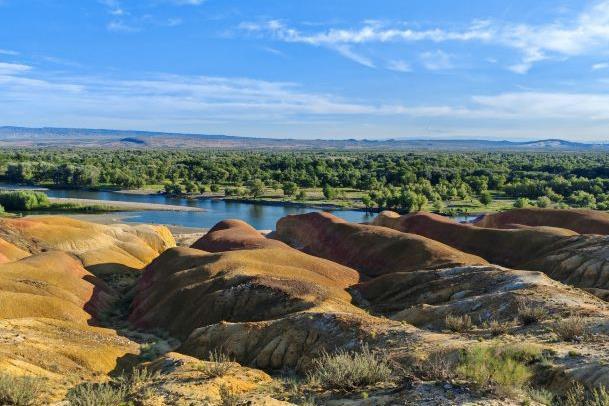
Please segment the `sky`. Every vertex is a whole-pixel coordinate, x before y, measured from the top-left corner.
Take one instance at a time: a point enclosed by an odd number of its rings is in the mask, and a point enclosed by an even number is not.
[[[283,138],[370,139],[406,138],[527,140],[550,138],[609,142],[609,0],[306,0],[0,0],[0,125],[127,129]]]

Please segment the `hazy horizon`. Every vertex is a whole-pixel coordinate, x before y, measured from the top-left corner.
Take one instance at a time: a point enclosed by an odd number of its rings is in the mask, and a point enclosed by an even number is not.
[[[609,138],[609,0],[581,1],[497,2],[471,1],[464,7],[448,0],[403,2],[399,1],[314,1],[288,4],[279,0],[222,2],[218,0],[100,0],[78,4],[65,0],[0,0],[0,126],[97,128],[273,138],[321,139],[475,139],[521,141],[556,139],[585,142],[606,142]]]

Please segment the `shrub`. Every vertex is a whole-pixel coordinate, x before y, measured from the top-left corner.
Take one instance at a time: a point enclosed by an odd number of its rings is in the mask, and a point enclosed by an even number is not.
[[[12,191],[10,192],[4,192],[0,193],[0,203],[5,209],[10,211],[15,210],[24,210],[22,211],[33,210],[43,208],[50,206],[50,201],[45,193],[34,191]]]
[[[543,320],[548,317],[548,313],[545,308],[525,299],[519,303],[517,308],[518,316],[520,320],[524,325],[528,325],[536,323]]]
[[[159,373],[150,371],[145,369],[134,369],[130,375],[123,375],[106,383],[85,383],[72,388],[68,393],[66,398],[70,403],[71,406],[105,406],[130,405],[132,401],[137,401],[137,404],[146,404],[146,401],[154,398],[156,393],[148,386],[160,377]]]
[[[209,359],[207,362],[203,362],[196,368],[205,374],[207,378],[211,378],[220,377],[226,375],[232,367],[231,363],[232,361],[229,356],[221,352],[217,351],[211,351],[209,354]]]
[[[465,379],[472,381],[478,386],[486,388],[491,387],[504,394],[511,394],[518,390],[522,389],[532,376],[531,372],[525,363],[525,359],[530,355],[520,350],[507,350],[503,348],[478,345],[464,351],[457,368],[457,373]]]
[[[42,381],[36,378],[19,376],[13,376],[5,374],[0,374],[0,404],[5,405],[3,404],[22,406],[34,405],[42,389]]]
[[[552,392],[544,389],[535,389],[531,388],[527,391],[530,399],[542,405],[548,406],[552,406],[554,404],[555,396]]]
[[[117,385],[110,383],[103,383],[99,384],[89,383],[84,383],[70,390],[66,399],[69,401],[71,406],[114,406],[119,405],[124,402],[127,396],[127,389],[125,385]]]
[[[472,328],[472,321],[469,315],[458,316],[448,315],[445,318],[445,327],[450,330],[456,332],[460,332],[462,333],[468,331]]]
[[[228,385],[224,384],[219,387],[220,402],[221,400],[220,406],[236,406],[240,404],[240,400],[237,394],[228,386]]]
[[[454,373],[455,365],[458,361],[454,351],[447,350],[443,349],[429,354],[427,358],[421,366],[422,374],[427,378],[434,380],[438,380],[442,381],[450,379],[454,377]]]
[[[319,385],[326,389],[342,389],[346,390],[371,385],[387,381],[391,378],[392,371],[388,364],[386,356],[372,351],[365,345],[360,352],[351,352],[343,350],[339,351],[335,354],[324,353],[318,358],[313,361],[311,370],[308,375],[309,382]]]
[[[562,399],[561,406],[578,406],[585,405],[585,399],[586,395],[585,388],[582,384],[575,382],[569,389],[565,394],[564,398]]]
[[[496,320],[492,320],[488,323],[486,323],[484,327],[488,329],[492,336],[497,336],[504,335],[508,333],[512,325],[510,322],[500,322]]]
[[[555,323],[553,327],[553,331],[558,335],[558,337],[564,341],[580,341],[586,338],[590,334],[589,327],[587,321],[583,318],[579,316],[575,316],[560,320]]]
[[[546,208],[550,206],[552,202],[549,197],[545,196],[542,196],[538,198],[536,202],[537,207],[542,208]]]
[[[529,206],[530,204],[529,198],[521,197],[517,199],[516,200],[513,205],[514,208],[524,208]]]

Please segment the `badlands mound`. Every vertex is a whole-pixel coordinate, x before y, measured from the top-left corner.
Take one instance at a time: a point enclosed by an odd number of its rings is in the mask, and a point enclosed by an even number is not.
[[[237,250],[263,248],[285,248],[285,245],[281,242],[263,237],[261,233],[245,222],[240,220],[231,219],[221,221],[215,225],[202,237],[190,247],[209,252],[219,252]]]
[[[557,227],[572,230],[581,234],[598,234],[605,235],[609,234],[609,214],[605,212],[585,209],[553,209],[524,208],[520,209],[514,209],[497,213],[487,214],[473,224],[479,227],[496,228],[513,228],[513,225],[542,226]]]
[[[116,367],[117,360],[129,353],[137,353],[137,345],[119,336],[112,330],[91,326],[102,312],[106,311],[116,298],[116,293],[108,286],[85,269],[77,258],[64,252],[53,251],[33,255],[17,261],[0,265],[0,365],[0,369],[6,372],[32,375],[58,381],[55,385],[49,386],[61,395],[67,377],[76,376],[82,379],[92,379],[100,374],[108,373]]]
[[[30,216],[19,219],[0,219],[0,237],[21,250],[31,253],[38,253],[51,250],[60,250],[76,255],[88,270],[99,276],[127,270],[138,270],[142,268],[167,248],[175,246],[175,241],[169,230],[163,226],[155,226],[145,225],[129,226],[124,224],[104,225],[81,221],[61,216]]]
[[[81,379],[95,380],[114,370],[121,359],[134,356],[139,352],[137,343],[118,335],[113,329],[97,327],[119,298],[119,292],[95,275],[100,269],[120,273],[125,270],[142,268],[160,252],[172,245],[173,239],[166,228],[145,226],[131,227],[125,225],[103,226],[62,217],[28,217],[20,219],[0,219],[0,234],[3,238],[0,243],[0,305],[0,368],[4,373],[32,375],[52,382],[41,401],[61,399],[69,386]]]
[[[399,232],[388,228],[349,223],[329,213],[313,213],[286,216],[277,222],[275,238],[313,255],[331,260],[356,269],[367,276],[373,277],[398,271],[407,271],[423,269],[435,269],[463,265],[478,265],[488,263],[483,259],[477,256],[465,253],[439,242],[418,235]]]
[[[214,228],[201,241],[213,241],[213,247],[223,247],[228,250],[212,253],[192,248],[173,248],[164,253],[147,267],[138,283],[130,317],[134,324],[143,328],[160,328],[185,341],[179,351],[199,357],[207,357],[210,352],[223,351],[242,364],[266,369],[295,368],[301,370],[306,368],[316,356],[336,348],[358,348],[362,342],[381,340],[392,334],[403,334],[405,342],[420,343],[427,334],[405,324],[370,316],[352,303],[353,299],[346,289],[360,282],[360,273],[345,266],[303,253],[277,241],[269,240],[241,222],[231,221]]]
[[[419,234],[484,258],[494,264],[521,269],[541,271],[556,280],[585,289],[603,298],[609,296],[609,260],[608,237],[595,235],[579,235],[572,231],[543,225],[536,227],[521,227],[509,229],[482,228],[469,224],[461,224],[442,216],[423,212],[401,216],[392,212],[381,212],[372,223],[384,227],[388,227],[405,232]]]

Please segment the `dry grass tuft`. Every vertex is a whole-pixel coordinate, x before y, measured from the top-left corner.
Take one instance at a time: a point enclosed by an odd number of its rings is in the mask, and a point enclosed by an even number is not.
[[[456,370],[458,375],[482,388],[491,388],[501,394],[509,395],[522,391],[533,375],[528,366],[532,361],[541,359],[541,352],[539,348],[519,346],[491,346],[477,345],[464,350]]]
[[[42,381],[36,378],[20,376],[13,376],[5,374],[0,374],[0,404],[14,405],[19,406],[27,406],[37,404],[37,400],[42,390]]]
[[[313,361],[312,368],[308,375],[308,379],[310,383],[318,385],[326,389],[336,389],[347,390],[355,388],[367,386],[389,381],[391,378],[392,370],[389,366],[387,356],[381,353],[371,351],[367,346],[364,346],[360,352],[351,352],[343,350],[339,351],[335,354],[324,353],[318,358]]]
[[[69,391],[66,400],[69,400],[71,406],[112,406],[128,404],[147,404],[148,399],[159,398],[154,392],[150,385],[160,378],[160,374],[155,372],[151,372],[145,369],[134,369],[130,375],[124,375],[114,379],[106,383],[85,383],[77,386]]]
[[[518,305],[517,312],[518,310],[518,317],[524,325],[529,325],[540,322],[548,317],[548,311],[543,307],[528,300],[522,300]]]
[[[590,329],[587,321],[583,317],[577,316],[567,318],[557,321],[552,328],[552,329],[562,341],[582,341],[590,336]]]
[[[450,330],[456,332],[463,333],[468,331],[472,329],[473,325],[472,321],[470,316],[468,315],[459,316],[447,315],[445,319],[445,327]]]
[[[232,366],[232,361],[228,355],[219,351],[210,351],[209,355],[209,359],[207,362],[203,362],[197,366],[197,370],[205,374],[207,378],[211,379],[212,378],[221,377],[227,374],[231,370]]]

